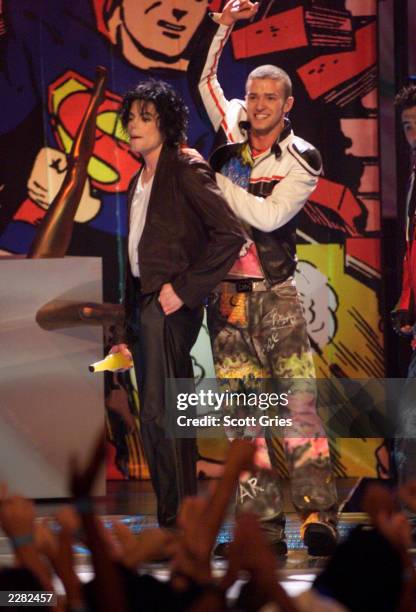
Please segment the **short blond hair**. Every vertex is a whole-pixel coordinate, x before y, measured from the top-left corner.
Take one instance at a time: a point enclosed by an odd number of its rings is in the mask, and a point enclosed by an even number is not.
[[[246,83],[246,92],[250,81],[254,79],[271,79],[283,82],[284,91],[286,100],[292,93],[292,82],[287,72],[280,68],[276,66],[272,65],[262,65],[252,70],[248,76]]]

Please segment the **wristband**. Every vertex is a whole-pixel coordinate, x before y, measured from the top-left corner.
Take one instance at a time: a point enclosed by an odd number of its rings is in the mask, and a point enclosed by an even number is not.
[[[23,534],[18,536],[10,537],[10,541],[12,545],[15,550],[28,544],[32,544],[34,542],[34,538],[32,533],[26,533],[28,534]]]

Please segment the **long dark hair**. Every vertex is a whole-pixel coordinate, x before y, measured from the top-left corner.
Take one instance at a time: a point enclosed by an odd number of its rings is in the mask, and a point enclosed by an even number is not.
[[[149,79],[149,80],[141,82],[133,89],[129,91],[124,95],[120,111],[120,116],[123,127],[126,129],[128,123],[131,106],[134,101],[152,102],[159,117],[159,129],[165,139],[166,144],[170,146],[177,146],[186,143],[186,132],[189,111],[181,97],[178,93],[172,86],[165,82],[160,80]]]

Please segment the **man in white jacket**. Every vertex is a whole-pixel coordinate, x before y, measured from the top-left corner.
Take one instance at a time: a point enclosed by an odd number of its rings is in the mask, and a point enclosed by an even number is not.
[[[208,322],[217,377],[228,381],[234,390],[245,391],[262,388],[259,379],[277,381],[279,390],[291,396],[288,405],[278,407],[279,416],[289,416],[292,425],[283,429],[283,444],[290,475],[293,502],[302,520],[301,535],[311,555],[331,554],[336,544],[337,496],[331,470],[328,443],[323,425],[316,411],[315,371],[304,316],[295,285],[296,251],[296,217],[315,188],[322,169],[320,154],[314,147],[294,134],[287,116],[294,103],[291,80],[286,72],[274,66],[259,66],[247,78],[245,100],[227,100],[217,79],[218,62],[236,19],[253,17],[258,6],[246,0],[228,2],[221,14],[216,14],[207,26],[190,66],[191,78],[199,81],[196,95],[221,139],[229,143],[215,150],[211,160],[218,183],[235,214],[243,221],[251,241],[226,278],[209,297]],[[260,516],[262,524],[278,554],[287,553],[284,530],[285,522],[279,480],[260,471],[240,483],[236,510],[253,511]],[[276,432],[268,429],[264,444],[258,439],[259,450],[268,448],[258,466],[277,466],[279,449],[275,437]],[[227,435],[258,436],[260,432],[244,429]]]

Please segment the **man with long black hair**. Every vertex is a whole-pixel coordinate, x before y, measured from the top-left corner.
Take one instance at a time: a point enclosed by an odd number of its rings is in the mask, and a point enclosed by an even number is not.
[[[203,160],[180,151],[186,139],[187,110],[180,96],[166,82],[149,80],[138,85],[124,96],[121,111],[121,121],[129,136],[131,150],[142,159],[143,165],[131,182],[128,195],[129,227],[126,290],[125,297],[127,332],[126,337],[132,352],[139,388],[141,433],[152,482],[157,496],[159,525],[174,526],[178,506],[183,496],[196,493],[196,445],[194,439],[175,439],[166,435],[165,381],[169,378],[193,378],[190,350],[197,338],[203,319],[203,300],[230,269],[245,240],[238,221],[228,206],[214,180],[212,171]],[[119,344],[111,350],[128,353],[127,344]]]

